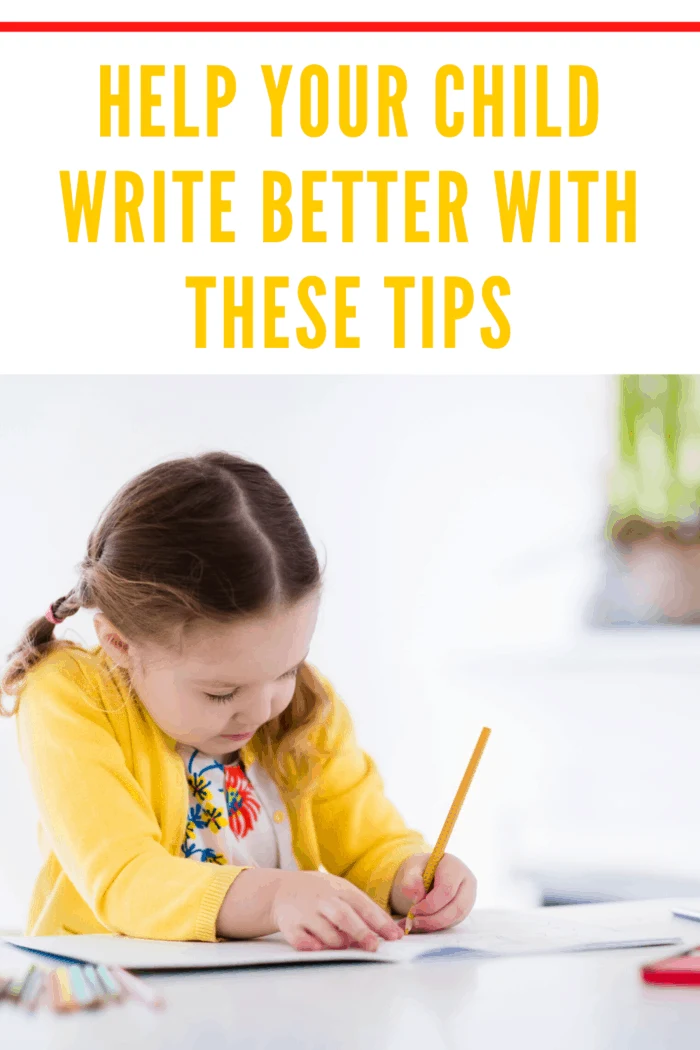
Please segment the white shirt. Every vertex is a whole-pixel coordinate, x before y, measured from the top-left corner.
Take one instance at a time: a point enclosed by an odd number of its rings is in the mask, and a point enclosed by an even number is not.
[[[181,851],[185,857],[199,861],[240,866],[294,869],[299,868],[292,852],[289,821],[275,784],[258,763],[249,764],[245,770],[239,761],[224,765],[218,760],[191,747],[179,744],[177,749],[184,763],[188,784],[188,806],[186,832]]]

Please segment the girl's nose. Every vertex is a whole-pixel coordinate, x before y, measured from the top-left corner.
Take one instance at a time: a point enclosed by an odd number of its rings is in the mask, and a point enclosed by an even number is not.
[[[255,695],[250,698],[250,705],[247,709],[246,714],[250,720],[250,725],[260,726],[271,719],[273,707],[273,687],[259,689]]]

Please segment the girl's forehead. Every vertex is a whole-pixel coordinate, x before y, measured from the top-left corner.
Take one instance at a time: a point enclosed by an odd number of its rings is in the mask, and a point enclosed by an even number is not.
[[[279,663],[282,673],[304,658],[309,646],[317,615],[317,601],[307,601],[286,609],[276,610],[266,615],[225,624],[205,624],[195,627],[182,641],[179,663],[184,671],[190,675],[221,673],[228,681],[232,675],[254,675],[263,672],[267,674],[276,670]]]

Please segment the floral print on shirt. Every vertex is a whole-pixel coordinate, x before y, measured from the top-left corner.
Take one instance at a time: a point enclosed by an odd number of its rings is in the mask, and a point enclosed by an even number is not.
[[[226,801],[228,812],[228,819],[231,829],[238,838],[243,838],[252,830],[260,814],[261,805],[254,792],[251,784],[239,764],[224,766]]]
[[[254,828],[261,810],[261,805],[247,776],[238,762],[225,765],[213,759],[206,765],[197,769],[195,764],[200,752],[194,749],[185,766],[190,799],[184,841],[180,850],[184,857],[222,865],[227,863],[225,855],[203,842],[199,831],[205,830],[215,835],[228,824],[234,835],[239,839],[244,838]],[[215,796],[219,796],[223,805],[216,805]]]

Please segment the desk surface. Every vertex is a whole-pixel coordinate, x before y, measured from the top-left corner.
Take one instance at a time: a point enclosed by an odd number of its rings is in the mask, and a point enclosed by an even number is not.
[[[109,1050],[123,1047],[176,1050],[241,1046],[248,1050],[358,1050],[482,1050],[627,1050],[697,1050],[700,1027],[700,989],[647,986],[639,977],[640,964],[681,949],[654,948],[488,960],[453,957],[403,965],[338,963],[151,976],[146,979],[167,998],[167,1009],[155,1012],[137,1003],[60,1017],[43,1010],[34,1017],[8,1004],[0,1004],[0,1044],[31,1050]],[[671,901],[652,901],[557,908],[578,921],[661,921],[688,946],[700,944],[700,924],[671,918]]]

